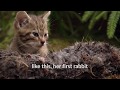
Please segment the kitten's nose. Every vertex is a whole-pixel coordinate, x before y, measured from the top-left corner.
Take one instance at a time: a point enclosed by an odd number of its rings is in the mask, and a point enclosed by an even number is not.
[[[41,44],[44,45],[45,41],[41,41]]]

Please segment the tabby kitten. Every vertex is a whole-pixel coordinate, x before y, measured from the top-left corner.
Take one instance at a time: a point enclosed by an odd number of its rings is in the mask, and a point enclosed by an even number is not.
[[[51,12],[49,11],[48,11],[43,14],[39,16],[33,15],[29,15],[24,11],[19,11],[18,13],[17,11],[16,17],[14,22],[14,26],[15,32],[13,40],[10,46],[10,50],[15,51],[17,51],[19,53],[23,53],[27,54],[25,53],[34,54],[40,54],[42,56],[46,56],[48,52],[48,49],[46,44],[47,44],[46,42],[48,38],[48,28],[47,21],[48,23],[48,18]]]

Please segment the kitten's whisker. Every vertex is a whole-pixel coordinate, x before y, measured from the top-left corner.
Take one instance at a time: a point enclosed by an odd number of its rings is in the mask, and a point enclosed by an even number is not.
[[[46,45],[48,45],[48,42],[46,42]]]
[[[23,44],[23,42],[19,47],[18,45],[19,48],[26,45],[27,44]],[[18,43],[19,43],[19,42],[18,41]]]

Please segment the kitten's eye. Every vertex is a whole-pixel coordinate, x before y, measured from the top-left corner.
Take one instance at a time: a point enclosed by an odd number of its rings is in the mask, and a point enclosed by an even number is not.
[[[47,37],[48,36],[47,32],[45,35],[44,33],[44,37]]]
[[[39,34],[35,32],[33,32],[33,35],[37,37],[39,36]]]

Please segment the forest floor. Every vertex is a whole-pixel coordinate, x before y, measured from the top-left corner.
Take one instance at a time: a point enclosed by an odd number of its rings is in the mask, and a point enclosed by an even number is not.
[[[80,43],[75,43],[74,45],[67,47],[59,51],[54,52],[50,52],[46,58],[41,57],[39,54],[19,54],[15,52],[11,52],[2,50],[0,52],[0,79],[61,79],[59,78],[64,79],[120,79],[120,48],[117,48],[107,43],[97,42],[78,42]],[[43,65],[45,65],[45,67],[40,67]],[[59,67],[60,65],[60,69]],[[66,67],[67,65],[67,69]]]

